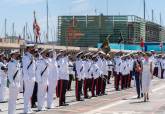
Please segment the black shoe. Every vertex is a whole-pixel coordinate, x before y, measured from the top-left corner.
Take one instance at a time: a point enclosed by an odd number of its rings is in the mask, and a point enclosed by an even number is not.
[[[9,101],[3,101],[1,102],[0,103],[7,103]]]
[[[109,95],[106,93],[102,94],[105,95]]]
[[[116,91],[119,91],[118,87],[117,89],[116,87]]]
[[[140,99],[140,96],[137,96],[137,99]]]
[[[37,105],[35,104],[31,106],[33,107],[31,108],[37,108]]]
[[[102,94],[98,94],[98,96],[102,96]]]
[[[83,101],[85,100],[81,98],[76,101]]]
[[[83,97],[86,99],[90,99],[90,97],[88,96]]]
[[[93,95],[92,97],[97,97],[97,95]]]
[[[68,106],[70,104],[63,103],[58,106]]]
[[[63,106],[68,106],[69,104],[64,103]]]
[[[147,97],[148,102],[149,101],[149,97]]]
[[[141,94],[141,97],[143,97],[143,94]]]
[[[116,91],[120,91],[120,89],[116,89]]]

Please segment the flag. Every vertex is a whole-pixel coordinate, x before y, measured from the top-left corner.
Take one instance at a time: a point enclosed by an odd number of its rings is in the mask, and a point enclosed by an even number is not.
[[[120,34],[120,38],[118,42],[119,45],[122,41],[124,41],[121,31]]]
[[[106,38],[103,43],[101,47],[102,48],[108,48],[109,46],[109,40]]]
[[[142,37],[141,39],[140,45],[143,49],[144,45],[144,39]]]
[[[36,40],[37,42],[37,40],[40,36],[40,28],[39,24],[38,24],[36,19],[35,12],[34,13],[34,19],[33,26],[33,30]]]
[[[160,42],[160,48],[163,48],[163,42]]]
[[[108,54],[111,50],[109,45],[109,41],[108,38],[106,38],[103,43],[101,47],[101,49],[104,53]]]

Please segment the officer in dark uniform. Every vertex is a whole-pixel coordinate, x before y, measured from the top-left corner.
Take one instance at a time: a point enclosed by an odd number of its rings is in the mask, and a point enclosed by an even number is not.
[[[141,85],[142,87],[141,82],[141,73],[135,69],[138,67],[141,67],[142,69],[142,62],[138,56],[137,54],[133,57],[135,57],[135,63],[134,61],[133,71],[135,76],[136,86],[137,94],[138,94],[137,98],[143,97],[143,95],[141,93]]]

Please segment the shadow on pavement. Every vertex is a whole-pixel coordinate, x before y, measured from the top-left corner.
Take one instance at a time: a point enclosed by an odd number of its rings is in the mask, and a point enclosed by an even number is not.
[[[143,101],[138,101],[134,102],[130,102],[129,104],[137,104],[146,103]]]

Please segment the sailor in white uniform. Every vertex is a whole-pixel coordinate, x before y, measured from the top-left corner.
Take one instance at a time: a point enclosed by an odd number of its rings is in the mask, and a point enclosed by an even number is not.
[[[59,88],[59,106],[64,106],[69,105],[65,103],[66,99],[66,95],[67,87],[69,79],[69,62],[67,52],[63,52],[61,56],[61,58],[59,58],[58,62],[59,76],[59,86],[58,84]]]
[[[0,95],[0,102],[5,102],[6,98],[5,95],[6,97],[7,85],[7,73],[6,69],[7,65],[4,61],[3,59],[4,55],[3,51],[0,55],[0,92],[1,90]]]
[[[48,91],[47,100],[47,104],[49,109],[55,108],[54,103],[54,97],[55,91],[57,84],[59,74],[58,73],[58,67],[56,59],[56,55],[54,51],[55,50],[49,50],[49,54],[48,52],[49,56],[48,61],[49,66],[48,67],[49,71],[48,80]]]
[[[17,59],[19,55],[19,52],[18,51],[14,51],[12,52],[11,53],[11,60],[8,65],[8,70],[7,74],[8,72],[9,84],[9,95],[8,110],[8,114],[13,114],[17,113],[15,112],[16,110],[16,102],[19,91],[20,83],[20,78],[21,80],[20,73],[20,64],[18,60]]]
[[[26,51],[22,59],[23,71],[24,89],[25,87],[24,94],[24,113],[31,113],[33,112],[31,108],[31,99],[33,92],[35,80],[36,79],[35,74],[36,70],[35,61],[33,55],[32,55],[34,51],[35,46],[33,45],[29,45],[31,44],[27,45]]]
[[[82,53],[78,54],[77,53],[77,58],[75,63],[76,69],[76,78],[75,91],[76,99],[77,101],[81,101],[84,99],[81,98],[82,88],[83,79],[84,77],[83,72],[84,66],[81,55]]]
[[[47,109],[45,109],[45,104],[47,89],[48,79],[49,71],[48,67],[49,68],[48,60],[46,54],[47,56],[47,51],[45,50],[44,49],[41,53],[42,58],[40,60],[37,65],[36,73],[36,77],[38,84],[38,90],[37,97],[38,105],[38,109],[39,111],[43,111]]]
[[[162,66],[162,79],[165,79],[165,56],[163,56],[162,59],[162,64],[161,62]]]

